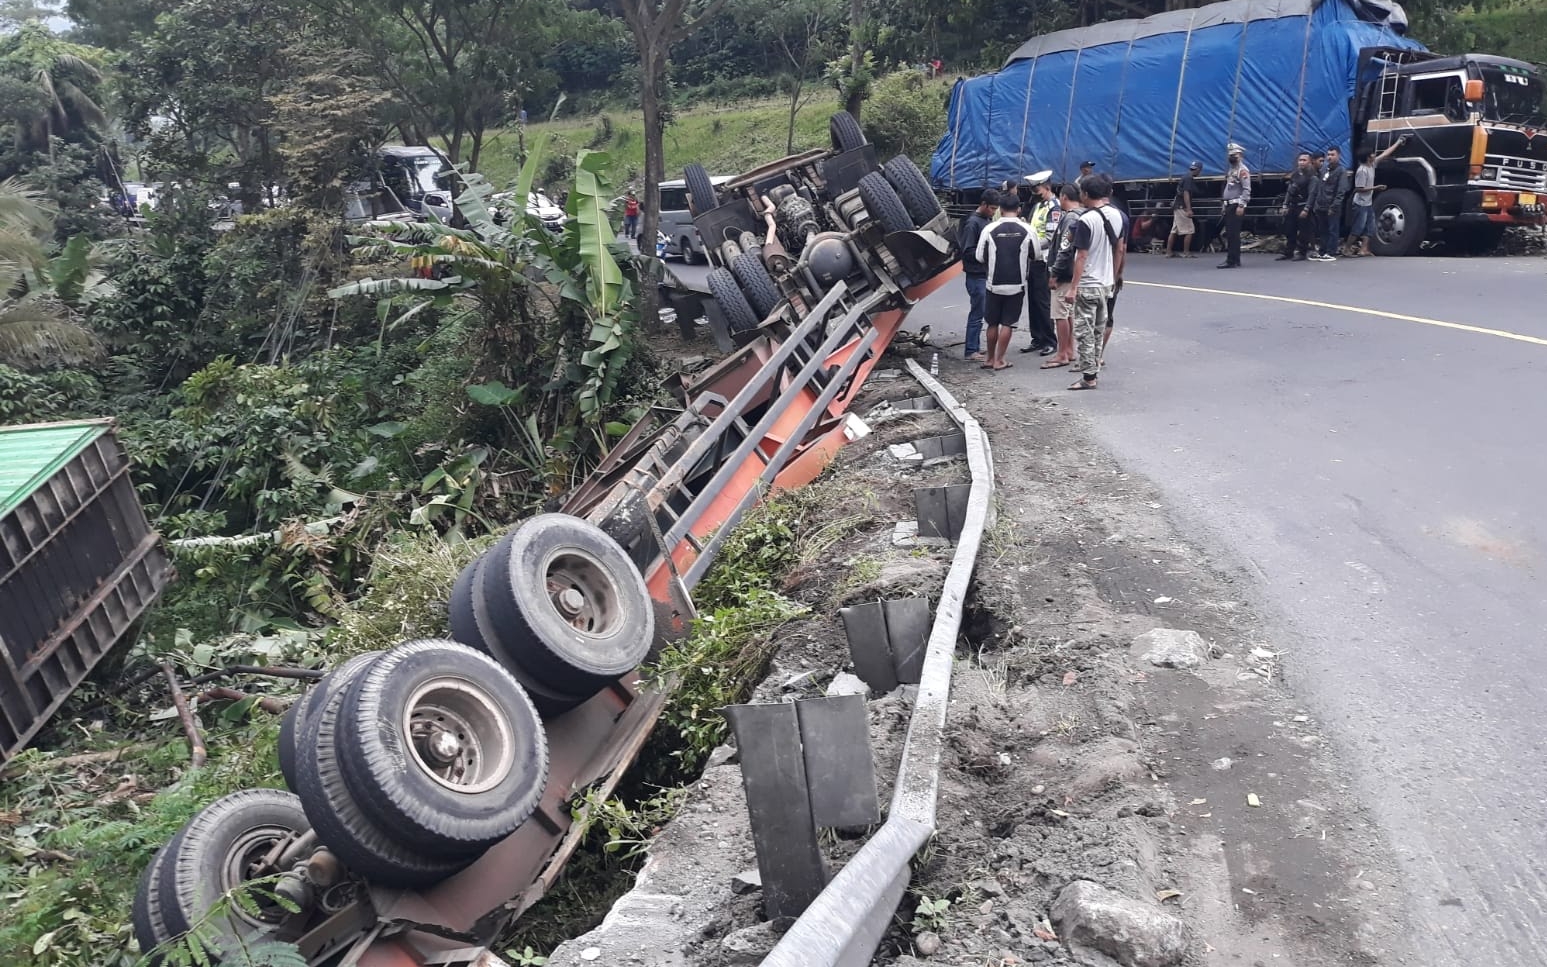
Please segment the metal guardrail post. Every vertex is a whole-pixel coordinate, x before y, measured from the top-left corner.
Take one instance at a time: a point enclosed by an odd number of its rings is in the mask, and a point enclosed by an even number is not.
[[[977,422],[937,380],[911,359],[907,367],[963,430],[972,482],[963,525],[938,605],[887,820],[796,921],[761,965],[765,967],[861,967],[868,964],[908,884],[911,859],[934,835],[941,751],[949,698],[952,665],[964,602],[983,536],[994,520],[992,455],[987,436]]]

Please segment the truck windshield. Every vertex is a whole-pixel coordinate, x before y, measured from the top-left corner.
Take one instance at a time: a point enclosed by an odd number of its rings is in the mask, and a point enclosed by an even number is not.
[[[1488,120],[1542,126],[1547,113],[1547,91],[1540,76],[1522,69],[1505,66],[1483,66],[1482,73],[1485,87],[1484,114]]]

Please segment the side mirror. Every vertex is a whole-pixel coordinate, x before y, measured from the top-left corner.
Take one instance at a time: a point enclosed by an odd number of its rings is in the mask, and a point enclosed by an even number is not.
[[[1480,79],[1467,79],[1464,85],[1464,98],[1467,103],[1474,104],[1481,102],[1484,97],[1484,82]]]

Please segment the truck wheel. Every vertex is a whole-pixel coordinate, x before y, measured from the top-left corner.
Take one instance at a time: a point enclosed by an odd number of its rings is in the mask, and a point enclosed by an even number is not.
[[[289,792],[267,789],[249,789],[230,794],[200,811],[168,846],[160,874],[158,888],[161,913],[170,936],[181,936],[202,922],[208,928],[207,945],[216,955],[258,936],[290,941],[301,935],[310,911],[293,913],[255,893],[251,903],[231,902],[227,915],[208,921],[207,913],[230,892],[252,879],[252,867],[277,844],[310,828],[298,798]]]
[[[319,839],[350,870],[379,886],[410,888],[432,884],[462,869],[470,860],[466,857],[434,855],[401,843],[363,812],[345,779],[338,756],[340,712],[352,680],[319,696],[318,710],[301,741],[306,753],[298,757],[299,797],[307,818]]]
[[[882,168],[883,175],[896,191],[912,219],[915,227],[922,227],[940,214],[941,207],[927,180],[914,162],[906,156],[900,154],[884,164]]]
[[[682,254],[683,261],[685,265],[694,265],[706,259],[701,259],[690,237],[685,236],[679,240],[679,248]]]
[[[731,263],[731,272],[760,320],[766,319],[781,300],[781,296],[766,267],[758,255],[744,252]]]
[[[847,110],[836,112],[831,116],[829,130],[832,147],[838,152],[845,152],[864,146],[867,142],[857,119]]]
[[[870,216],[881,225],[884,232],[888,234],[910,231],[914,228],[914,223],[898,194],[880,172],[870,172],[860,179],[858,185],[859,194]]]
[[[476,637],[482,644],[472,646],[491,657],[520,684],[543,717],[557,716],[583,702],[587,696],[560,693],[546,687],[532,678],[520,665],[518,655],[519,643],[506,644],[490,616],[484,586],[484,570],[490,554],[484,553],[471,566],[472,574],[470,598],[465,608],[460,606],[452,611],[453,639],[464,644],[472,644],[461,636]],[[471,625],[472,632],[465,630]]]
[[[352,738],[338,749],[345,774],[355,798],[379,824],[425,848],[465,855],[476,854],[511,833],[532,814],[542,798],[548,773],[547,741],[534,706],[515,680],[489,656],[452,641],[425,639],[398,644],[356,679],[342,706],[342,733]]]
[[[326,675],[292,704],[281,721],[277,750],[280,770],[288,788],[293,792],[299,792],[297,762],[306,751],[300,746],[308,724],[314,717],[323,695],[341,681],[347,684],[361,668],[365,667],[383,654],[378,650],[353,657]]]
[[[484,591],[492,622],[503,630],[507,645],[516,645],[520,651],[512,656],[528,676],[555,692],[589,697],[643,661],[654,640],[654,612],[645,582],[625,551],[595,525],[567,514],[549,513],[525,520],[493,549],[485,566]]]
[[[724,268],[715,268],[708,273],[707,284],[711,294],[719,306],[731,334],[756,330],[761,323],[730,271]]]
[[[159,892],[166,858],[172,847],[169,843],[158,850],[142,872],[131,908],[131,920],[134,934],[141,953],[153,967],[162,962],[162,958],[153,954],[158,947],[171,939],[172,935],[166,925],[161,909]]]
[[[695,163],[684,166],[684,180],[687,192],[695,214],[702,214],[718,207],[718,197],[710,176],[702,165]],[[687,247],[684,247],[684,259],[690,261]]]
[[[1372,252],[1382,256],[1406,256],[1416,253],[1428,234],[1428,209],[1421,196],[1411,189],[1396,188],[1383,192],[1374,199],[1376,227],[1375,235],[1370,239]]]
[[[493,655],[491,646],[477,622],[473,602],[478,566],[483,559],[482,554],[460,570],[448,602],[449,629],[453,640],[487,654]]]

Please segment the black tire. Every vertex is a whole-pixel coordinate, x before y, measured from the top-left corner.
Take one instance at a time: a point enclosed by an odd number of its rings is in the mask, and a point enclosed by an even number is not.
[[[483,559],[482,554],[461,570],[455,582],[448,602],[449,624],[452,639],[471,648],[492,656],[493,649],[477,622],[473,601],[478,567]]]
[[[685,265],[696,265],[700,260],[697,250],[693,246],[691,238],[685,236],[679,240],[679,248],[682,254],[683,261]]]
[[[915,227],[921,227],[937,217],[941,211],[941,207],[926,178],[913,161],[906,156],[900,155],[883,164],[882,173],[895,190],[909,214]]]
[[[302,708],[308,697],[316,689],[314,688],[300,696],[286,709],[282,717],[278,734],[277,745],[278,766],[287,788],[294,791],[297,785],[296,772],[296,745],[299,732],[297,724]]]
[[[338,748],[345,775],[355,799],[380,825],[426,849],[445,850],[460,855],[476,854],[508,835],[529,818],[541,800],[548,776],[548,751],[545,733],[532,702],[513,678],[490,657],[456,642],[425,639],[400,643],[356,679],[343,704],[341,731],[351,739]],[[444,763],[435,757],[434,740],[420,728],[434,729],[447,741]]]
[[[141,874],[131,908],[131,922],[135,938],[142,954],[153,967],[161,962],[162,958],[152,956],[154,950],[173,937],[165,923],[160,904],[160,885],[166,857],[172,848],[169,843],[156,852]],[[178,842],[175,836],[172,843]]]
[[[731,263],[731,271],[751,307],[761,320],[766,319],[781,300],[781,296],[767,269],[758,255],[751,253],[742,253]]]
[[[684,166],[684,180],[687,192],[695,214],[703,214],[719,206],[718,196],[710,177],[702,165],[695,163]],[[685,249],[683,258],[687,259],[687,250]]]
[[[590,696],[638,665],[646,656],[654,639],[654,611],[645,582],[625,551],[594,524],[566,514],[541,514],[522,522],[492,550],[485,566],[483,590],[490,617],[507,645],[514,645],[512,657],[526,674],[553,692]],[[572,600],[575,613],[566,617],[554,597],[561,593]]]
[[[349,691],[347,687],[333,687],[320,697],[317,713],[311,720],[302,739],[306,753],[298,757],[299,797],[307,818],[319,839],[346,867],[376,885],[406,888],[425,886],[441,880],[468,865],[468,857],[437,855],[433,856],[398,841],[363,812],[346,784],[338,756],[340,711]]]
[[[707,282],[709,291],[719,306],[730,332],[736,333],[756,330],[761,323],[730,270],[725,268],[714,268],[708,273]]]
[[[246,882],[244,870],[279,842],[310,827],[297,796],[282,790],[250,789],[231,794],[202,809],[167,847],[158,882],[161,916],[170,936],[181,936],[202,922],[208,929],[208,945],[215,954],[234,948],[240,942],[261,937],[284,941],[299,938],[309,918],[308,911],[293,914],[275,904],[259,902],[260,915],[255,917],[243,904],[231,903],[227,916],[212,920],[206,914],[231,891]]]
[[[383,653],[375,650],[351,658],[327,674],[294,702],[281,720],[277,750],[280,770],[288,788],[293,792],[299,792],[298,767],[299,757],[304,753],[300,746],[306,731],[306,724],[314,714],[321,696],[341,678],[347,683],[357,671],[376,659]]]
[[[831,144],[836,151],[845,152],[861,147],[867,143],[858,121],[852,114],[845,110],[837,112],[831,116],[829,128]]]
[[[474,561],[470,605],[472,622],[477,636],[483,643],[483,650],[517,680],[544,718],[556,716],[582,703],[589,695],[568,693],[555,690],[534,679],[520,664],[521,641],[518,636],[507,641],[490,615],[484,584],[484,573],[490,554],[486,553]],[[469,619],[465,614],[462,619],[463,624]]]
[[[1376,231],[1370,240],[1371,251],[1378,255],[1390,257],[1414,255],[1428,236],[1428,208],[1421,196],[1415,191],[1404,188],[1394,188],[1380,193],[1374,200],[1376,225]]]
[[[882,228],[886,234],[910,231],[915,227],[913,220],[893,187],[880,172],[870,172],[860,179],[858,185],[859,194],[869,214]]]

